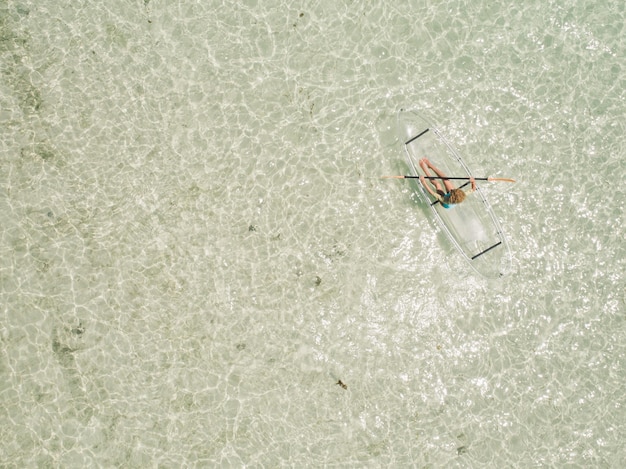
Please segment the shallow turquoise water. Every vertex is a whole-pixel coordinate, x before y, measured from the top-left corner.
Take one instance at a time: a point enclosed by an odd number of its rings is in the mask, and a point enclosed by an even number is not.
[[[408,6],[321,1],[296,6],[288,2],[111,1],[104,3],[0,1],[0,300],[0,458],[6,467],[619,467],[626,466],[624,377],[626,373],[624,212],[625,8],[623,2],[524,2],[412,2]],[[405,182],[379,178],[407,171],[395,126],[396,109],[408,106],[428,110],[476,174],[516,178],[518,183],[483,186],[506,232],[513,256],[513,273],[494,283],[476,276],[441,233]]]

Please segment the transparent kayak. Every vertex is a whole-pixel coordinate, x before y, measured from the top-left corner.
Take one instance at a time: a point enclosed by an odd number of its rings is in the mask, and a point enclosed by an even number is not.
[[[477,181],[478,190],[466,196],[465,201],[448,209],[444,208],[422,185],[418,179],[413,179],[418,187],[417,193],[422,201],[430,206],[439,224],[451,241],[467,260],[475,271],[488,278],[497,278],[510,272],[510,251],[502,229],[491,207],[480,188],[480,181]],[[400,110],[398,114],[398,124],[401,142],[405,149],[408,163],[412,176],[424,174],[419,165],[420,158],[427,158],[446,175],[452,177],[470,177],[472,174],[459,155],[438,130],[413,110]],[[471,188],[469,181],[454,180],[456,187],[467,189]]]

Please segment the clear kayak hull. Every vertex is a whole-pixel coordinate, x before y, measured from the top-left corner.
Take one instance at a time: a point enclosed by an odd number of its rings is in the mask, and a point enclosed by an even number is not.
[[[422,185],[418,179],[414,179],[417,186],[417,192],[422,202],[429,205],[440,226],[475,271],[488,278],[501,277],[510,271],[510,251],[502,229],[492,209],[480,187],[480,181],[477,182],[478,189],[466,197],[465,201],[448,209],[444,208]],[[427,158],[449,177],[468,177],[473,176],[457,152],[439,131],[415,111],[401,109],[398,114],[398,125],[401,141],[406,153],[408,165],[413,176],[418,176],[424,174],[419,165],[420,158]],[[454,181],[456,187],[470,188],[468,181]]]

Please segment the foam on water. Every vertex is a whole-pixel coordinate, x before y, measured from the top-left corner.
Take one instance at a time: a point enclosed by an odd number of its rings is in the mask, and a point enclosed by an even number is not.
[[[345,4],[321,0],[300,6],[285,2],[108,1],[102,2],[0,1],[0,206],[2,217],[0,232],[0,458],[7,467],[339,466],[344,467],[624,467],[625,376],[624,205],[624,6],[621,2],[588,3],[463,1],[406,6]],[[483,185],[507,234],[514,258],[514,273],[494,283],[475,276],[404,182],[378,178],[407,170],[395,126],[396,109],[408,106],[427,109],[476,174],[517,178],[517,185]]]

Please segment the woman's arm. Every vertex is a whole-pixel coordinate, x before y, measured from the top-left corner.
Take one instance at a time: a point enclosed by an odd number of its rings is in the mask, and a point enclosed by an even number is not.
[[[474,177],[470,177],[471,187],[471,192],[472,192],[476,191],[477,187],[476,188],[476,183]]]

